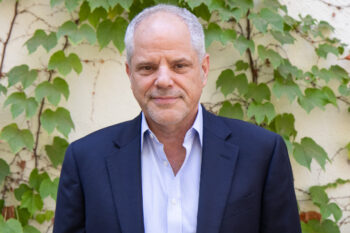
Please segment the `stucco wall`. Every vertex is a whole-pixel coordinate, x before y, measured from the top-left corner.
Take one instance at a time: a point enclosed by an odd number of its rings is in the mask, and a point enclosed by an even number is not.
[[[70,86],[70,98],[64,104],[71,112],[76,129],[69,136],[70,141],[77,139],[93,131],[112,124],[127,120],[137,115],[140,110],[133,97],[124,67],[125,56],[112,47],[101,50],[96,46],[82,45],[78,50],[69,48],[70,52],[77,52],[85,62],[83,71],[80,75],[70,74],[67,79]],[[28,1],[20,1],[20,8],[32,13],[23,13],[18,16],[5,58],[4,72],[19,64],[26,63],[32,67],[41,68],[47,63],[49,57],[42,48],[29,56],[24,43],[32,35],[36,28],[55,29],[70,17],[62,8],[58,7],[52,10],[46,1],[26,0]],[[310,136],[323,146],[332,159],[337,150],[350,141],[350,116],[342,105],[338,108],[331,106],[327,107],[325,112],[315,108],[311,113],[307,114],[296,105],[290,106],[287,99],[276,100],[279,112],[293,112],[296,116],[296,127],[299,133],[298,137]],[[283,0],[292,16],[309,14],[320,20],[327,20],[335,29],[334,35],[350,45],[350,6],[338,9],[336,6],[345,6],[350,4],[348,0],[328,1],[335,5],[331,6],[321,0]],[[341,151],[334,159],[332,164],[328,163],[324,172],[318,165],[313,163],[311,172],[299,165],[291,158],[294,172],[296,188],[306,190],[310,185],[323,184],[333,181],[337,178],[350,179],[350,165],[347,161],[346,151]],[[208,49],[211,62],[211,71],[209,75],[209,81],[204,91],[201,102],[214,102],[223,98],[221,94],[215,88],[216,79],[222,69],[232,65],[238,56],[230,46],[223,48],[219,45],[214,45]],[[13,11],[14,0],[4,0],[0,5],[0,37],[2,43],[6,37]],[[298,49],[287,50],[289,56],[293,62],[305,68],[309,68],[316,58],[305,50],[301,42]],[[350,213],[350,186],[346,185],[331,192],[331,197],[343,207],[347,209],[343,212],[347,217]],[[8,108],[0,110],[0,128],[8,124],[11,118]],[[310,203],[302,192],[297,192],[298,199],[304,204],[300,206],[302,210],[311,207]],[[341,60],[337,62],[350,73],[350,62]],[[7,152],[6,145],[0,142],[1,158]],[[350,224],[342,225],[342,233],[350,232]],[[28,124],[24,118],[18,118],[18,124]],[[5,98],[0,96],[1,106]],[[6,80],[0,80],[1,84],[6,84]],[[344,54],[349,53],[349,46]],[[330,56],[329,61],[336,61]],[[327,66],[327,61],[321,64]],[[31,125],[35,127],[35,121]],[[57,175],[55,171],[50,172]]]

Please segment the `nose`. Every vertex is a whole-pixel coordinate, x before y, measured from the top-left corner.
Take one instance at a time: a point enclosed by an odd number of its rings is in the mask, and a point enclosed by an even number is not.
[[[161,66],[160,66],[158,70],[157,76],[155,81],[155,85],[159,88],[168,88],[172,86],[173,84],[173,80],[171,74],[171,70],[165,65]]]

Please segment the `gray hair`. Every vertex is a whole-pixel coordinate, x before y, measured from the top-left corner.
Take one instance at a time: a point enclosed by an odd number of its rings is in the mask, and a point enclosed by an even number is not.
[[[126,51],[127,61],[130,66],[131,64],[131,58],[133,53],[134,47],[134,35],[135,29],[141,21],[150,16],[156,13],[161,12],[167,12],[175,15],[182,19],[187,26],[189,30],[191,39],[191,43],[197,54],[199,60],[203,59],[205,55],[205,47],[203,27],[199,22],[196,16],[186,9],[171,5],[164,4],[161,4],[151,7],[145,9],[136,16],[132,20],[128,26],[125,34],[124,41],[126,47]]]

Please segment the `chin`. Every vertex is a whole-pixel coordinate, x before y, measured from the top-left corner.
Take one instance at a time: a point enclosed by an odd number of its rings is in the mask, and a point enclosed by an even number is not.
[[[157,124],[162,125],[172,125],[180,123],[186,118],[187,114],[188,114],[186,110],[182,109],[161,109],[163,110],[156,109],[158,110],[148,111],[148,114],[151,119],[148,120],[151,120]]]

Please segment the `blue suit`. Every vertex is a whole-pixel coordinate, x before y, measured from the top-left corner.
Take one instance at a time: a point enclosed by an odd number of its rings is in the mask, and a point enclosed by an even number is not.
[[[204,110],[203,115],[203,147],[197,227],[197,233],[300,233],[299,217],[293,184],[292,172],[286,148],[282,138],[274,133],[248,123],[216,116]],[[140,233],[144,232],[142,202],[140,140],[141,115],[135,119],[100,130],[74,142],[68,147],[62,169],[58,193],[54,229],[54,233]]]

